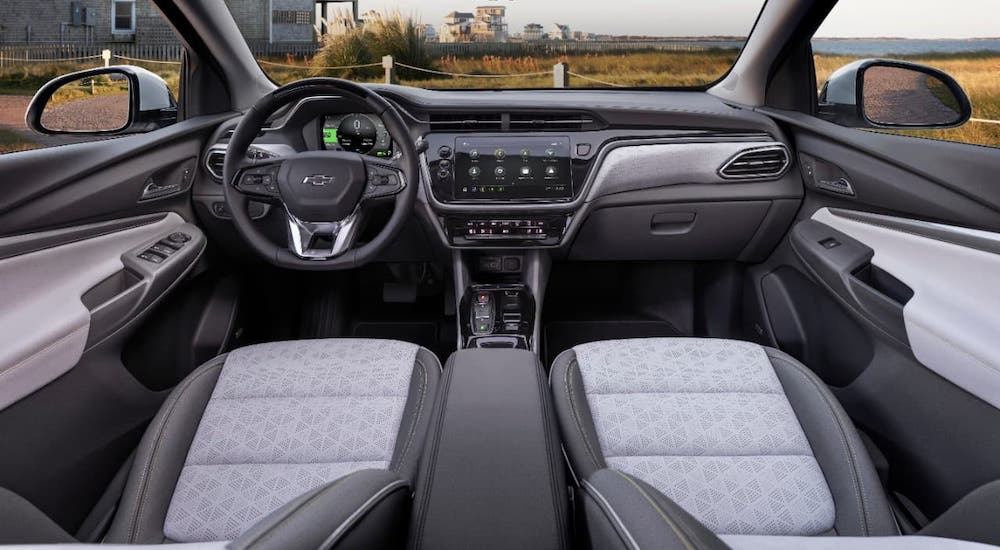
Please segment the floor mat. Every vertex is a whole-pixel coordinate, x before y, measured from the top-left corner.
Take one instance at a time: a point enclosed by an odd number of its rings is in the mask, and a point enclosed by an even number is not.
[[[437,355],[442,364],[448,356],[453,351],[441,336],[441,328],[438,323],[427,321],[405,322],[380,322],[360,321],[352,323],[350,333],[352,337],[363,338],[375,338],[399,340],[423,346]]]
[[[555,321],[545,324],[543,338],[545,343],[546,365],[551,366],[552,362],[558,354],[577,345],[594,341],[629,338],[660,337],[681,336],[680,332],[669,323],[659,320],[602,320],[598,321]]]

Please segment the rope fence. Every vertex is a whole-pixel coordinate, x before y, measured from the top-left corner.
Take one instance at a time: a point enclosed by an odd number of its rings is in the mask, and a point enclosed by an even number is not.
[[[551,75],[553,71],[543,71],[527,73],[509,74],[478,74],[456,73],[430,69],[414,66],[394,61],[394,65],[397,66],[430,74],[445,76],[465,78],[518,78],[544,76]],[[384,66],[384,63],[379,65]]]
[[[181,65],[181,61],[156,60],[137,58],[116,54],[113,54],[112,57],[118,59],[135,62],[146,63],[162,64],[177,65]],[[101,56],[95,56],[98,57],[103,57]]]
[[[306,69],[313,70],[346,70],[366,68],[381,67],[383,63],[374,63],[354,65],[338,66],[320,66],[298,65],[280,63],[259,59],[256,60],[262,65],[304,70]]]
[[[508,74],[475,74],[451,72],[421,67],[395,61],[392,56],[384,56],[382,62],[339,66],[317,66],[292,64],[275,62],[264,59],[256,59],[260,65],[299,70],[348,70],[383,67],[385,71],[385,82],[389,84],[398,84],[397,67],[429,74],[454,78],[495,79],[526,78],[552,76],[554,88],[570,88],[570,77],[612,88],[627,88],[627,85],[608,81],[571,71],[565,62],[557,63],[551,70]],[[22,57],[8,52],[0,51],[0,67],[13,63],[56,63],[79,62],[102,59],[106,67],[112,59],[141,63],[172,65],[180,65],[181,61],[151,59],[117,54],[108,49],[103,49],[100,54],[45,58]],[[996,120],[972,117],[969,122],[1000,125],[1000,120]]]

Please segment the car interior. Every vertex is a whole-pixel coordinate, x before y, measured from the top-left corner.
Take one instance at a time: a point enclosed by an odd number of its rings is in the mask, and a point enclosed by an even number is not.
[[[830,0],[767,0],[730,72],[702,88],[435,89],[314,76],[278,86],[262,71],[223,0],[154,0],[184,45],[180,97],[155,74],[137,66],[115,64],[59,77],[38,90],[25,117],[38,133],[61,134],[45,109],[65,83],[101,74],[129,84],[128,124],[103,139],[0,155],[0,543],[25,548],[164,545],[177,548],[872,549],[975,549],[1000,544],[1000,149],[873,130],[957,127],[972,117],[967,91],[942,70],[906,61],[873,58],[843,66],[818,93],[810,40],[837,2]],[[879,97],[880,79],[912,79],[937,85]],[[892,109],[931,94],[942,108]]]

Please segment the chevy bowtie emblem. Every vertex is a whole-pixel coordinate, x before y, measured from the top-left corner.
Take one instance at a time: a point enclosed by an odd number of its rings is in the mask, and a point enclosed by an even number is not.
[[[308,176],[301,180],[303,184],[315,186],[323,186],[335,183],[336,179],[334,176],[328,176],[320,174]]]

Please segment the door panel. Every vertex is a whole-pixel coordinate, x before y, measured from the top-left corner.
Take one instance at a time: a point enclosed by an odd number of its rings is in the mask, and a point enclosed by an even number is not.
[[[781,347],[814,369],[832,388],[853,419],[889,459],[889,487],[915,505],[920,514],[933,518],[980,485],[1000,478],[1000,437],[1000,293],[995,288],[1000,276],[1000,187],[994,181],[1000,162],[1000,149],[949,143],[841,128],[803,114],[770,110],[794,139],[797,157],[818,159],[824,163],[824,174],[837,174],[847,178],[852,194],[844,192],[844,186],[822,185],[818,177],[801,166],[805,195],[802,207],[788,236],[767,262],[748,270],[750,301],[746,310],[746,328],[765,343]]]
[[[0,312],[0,331],[6,342],[0,349],[0,410],[44,386],[73,367],[86,349],[127,321],[129,312],[156,298],[148,295],[150,290],[164,283],[162,278],[169,271],[185,273],[204,247],[204,238],[196,227],[185,223],[177,214],[169,213],[157,221],[0,260],[3,283],[0,287],[0,300],[5,306]],[[193,240],[159,266],[137,258],[145,248],[179,230],[191,236]],[[88,308],[83,299],[86,294],[104,281],[124,271],[133,278],[125,288]],[[109,316],[108,311],[132,288],[131,304],[117,315]],[[53,231],[16,238],[19,243],[51,240]],[[7,243],[8,239],[0,239],[0,251]]]
[[[205,341],[205,331],[193,328],[182,341],[176,337],[152,364],[172,364],[171,373],[160,375],[123,362],[124,351],[146,322],[159,326],[192,326],[209,310],[221,308],[211,291],[219,277],[206,251],[207,242],[193,214],[190,191],[197,177],[205,177],[198,158],[206,140],[227,115],[195,118],[151,133],[4,155],[0,158],[0,269],[0,330],[5,342],[0,351],[0,485],[23,496],[72,534],[83,522],[130,453],[171,386],[196,365],[188,365],[201,347],[220,351],[232,326]],[[192,291],[200,298],[187,310],[159,307],[169,295],[184,303]],[[155,245],[163,256],[154,262],[140,256]],[[212,316],[230,318],[235,304],[230,301]],[[160,241],[180,232],[188,237],[170,247]]]
[[[924,365],[983,400],[1000,408],[1000,340],[997,335],[1000,295],[997,284],[1000,279],[1000,234],[871,214],[823,208],[812,215],[812,219],[834,228],[871,247],[874,253],[869,262],[912,288],[912,298],[903,305],[880,292],[888,307],[899,306],[905,326],[905,336],[916,358]],[[865,313],[878,319],[880,314]]]

